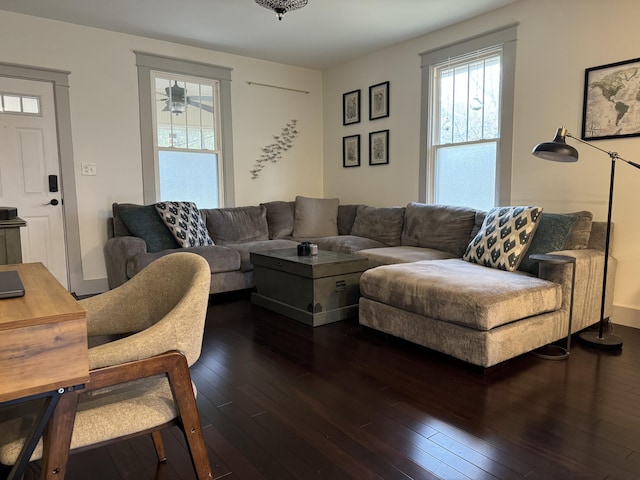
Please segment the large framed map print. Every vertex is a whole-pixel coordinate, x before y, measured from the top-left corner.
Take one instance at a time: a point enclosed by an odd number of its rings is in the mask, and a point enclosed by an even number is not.
[[[588,140],[640,136],[640,58],[631,60],[585,69],[585,85],[582,130],[582,139]]]

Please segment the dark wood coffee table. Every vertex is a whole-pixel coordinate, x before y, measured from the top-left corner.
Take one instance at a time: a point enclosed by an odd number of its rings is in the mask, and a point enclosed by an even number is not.
[[[256,287],[256,292],[252,294],[252,303],[267,308],[311,326],[317,326],[342,320],[357,315],[360,294],[359,281],[362,272],[367,269],[368,259],[359,256],[320,250],[316,256],[298,256],[296,248],[254,252],[249,255],[254,268],[254,280]]]

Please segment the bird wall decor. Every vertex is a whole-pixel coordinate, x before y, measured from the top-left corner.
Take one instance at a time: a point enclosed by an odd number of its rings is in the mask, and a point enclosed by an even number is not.
[[[299,132],[296,127],[297,123],[297,119],[293,119],[282,128],[280,135],[273,135],[274,142],[262,148],[261,153],[254,166],[250,171],[252,179],[256,179],[267,164],[276,162],[281,159],[284,153],[293,147],[293,141]]]

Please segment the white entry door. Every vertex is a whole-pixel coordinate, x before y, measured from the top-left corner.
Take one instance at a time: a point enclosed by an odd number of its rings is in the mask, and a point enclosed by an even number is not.
[[[42,262],[66,289],[70,288],[68,282],[62,195],[56,127],[53,87],[51,83],[0,77],[0,165],[0,205],[18,208],[18,216],[26,221],[27,226],[21,229],[21,237],[23,262]],[[57,193],[54,185],[50,184],[50,175],[53,182],[57,182]]]

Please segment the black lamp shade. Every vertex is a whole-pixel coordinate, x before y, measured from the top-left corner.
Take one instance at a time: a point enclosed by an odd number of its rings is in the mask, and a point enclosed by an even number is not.
[[[537,157],[548,160],[560,162],[574,162],[578,160],[578,151],[572,146],[567,144],[565,140],[566,136],[566,130],[563,128],[559,128],[553,141],[538,144],[533,149],[532,154]]]

